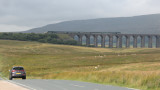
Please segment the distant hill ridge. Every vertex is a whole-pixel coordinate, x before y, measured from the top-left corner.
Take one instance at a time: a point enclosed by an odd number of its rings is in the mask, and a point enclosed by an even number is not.
[[[125,17],[107,18],[92,19],[86,20],[77,20],[61,22],[62,23],[50,24],[42,27],[36,28],[35,28],[25,31],[27,33],[32,33],[30,32],[39,33],[43,33],[49,31],[70,31],[93,32],[119,32],[123,33],[140,34],[138,33],[147,34],[160,34],[160,14],[153,14],[149,15],[145,15],[129,17]]]

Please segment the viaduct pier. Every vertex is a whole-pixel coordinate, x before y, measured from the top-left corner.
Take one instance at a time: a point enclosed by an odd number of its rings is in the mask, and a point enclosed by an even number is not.
[[[149,48],[153,48],[153,43],[155,44],[155,48],[160,48],[160,34],[122,34],[119,32],[71,32],[55,31],[48,31],[48,33],[54,33],[63,34],[67,34],[74,39],[76,35],[77,39],[78,37],[78,41],[82,46],[82,38],[85,37],[86,39],[86,46],[90,46],[91,38],[92,36],[94,43],[94,47],[98,47],[98,37],[102,38],[101,39],[101,47],[104,48],[106,47],[106,39],[107,37],[109,44],[108,42],[108,47],[111,48],[113,48],[113,40],[116,39],[115,44],[116,42],[116,48],[122,48],[123,42],[124,41],[125,41],[124,46],[126,48],[130,48],[131,46],[131,37],[132,39],[133,48],[139,48],[137,47],[138,41],[139,38],[140,40],[140,48],[145,48],[146,45],[147,44],[148,44],[147,47]],[[146,39],[148,40],[147,43],[146,42],[145,38]]]

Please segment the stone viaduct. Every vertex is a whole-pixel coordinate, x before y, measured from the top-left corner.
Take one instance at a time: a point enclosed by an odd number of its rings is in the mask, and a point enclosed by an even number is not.
[[[147,43],[148,48],[153,48],[153,38],[157,39],[156,40],[155,43],[156,43],[155,47],[158,48],[160,48],[160,34],[122,34],[119,32],[63,32],[57,31],[59,32],[54,31],[56,32],[52,31],[47,32],[50,33],[56,33],[67,34],[73,38],[76,36],[78,37],[78,41],[82,46],[82,37],[86,37],[86,46],[90,46],[90,41],[91,35],[94,39],[94,46],[97,47],[98,47],[98,38],[100,35],[101,39],[101,47],[104,48],[106,47],[106,40],[105,40],[107,36],[109,39],[109,43],[108,47],[111,48],[113,48],[113,37],[116,37],[116,48],[122,48],[122,42],[124,38],[122,37],[125,37],[125,46],[126,48],[130,48],[131,45],[130,44],[131,36],[133,39],[133,48],[137,48],[137,43],[138,45],[137,39],[139,36],[140,40],[140,46],[141,48],[145,48],[145,43],[146,45],[145,39],[148,38],[148,43]]]

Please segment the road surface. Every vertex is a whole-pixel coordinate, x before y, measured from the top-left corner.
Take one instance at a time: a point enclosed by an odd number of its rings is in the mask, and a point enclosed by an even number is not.
[[[137,89],[132,89],[120,87],[108,85],[104,85],[92,83],[82,82],[77,81],[61,80],[45,80],[37,79],[34,79],[30,80],[12,80],[11,82],[18,85],[25,87],[31,90],[135,90]]]
[[[0,77],[0,90],[28,90],[26,89],[31,90],[137,90],[139,89],[135,89],[120,87],[116,86],[106,85],[91,83],[77,81],[63,80],[50,80],[40,79],[36,79],[20,80],[22,79],[14,80],[15,79],[11,80],[5,80]],[[6,88],[7,87],[9,88]]]

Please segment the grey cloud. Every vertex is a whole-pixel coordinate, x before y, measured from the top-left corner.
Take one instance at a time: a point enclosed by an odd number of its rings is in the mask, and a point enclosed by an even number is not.
[[[159,13],[160,11],[160,0],[0,0],[0,24],[11,25],[31,27],[37,27],[52,23],[69,20],[82,19],[100,18],[109,17],[113,17],[130,16],[146,14]]]

